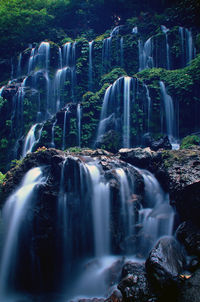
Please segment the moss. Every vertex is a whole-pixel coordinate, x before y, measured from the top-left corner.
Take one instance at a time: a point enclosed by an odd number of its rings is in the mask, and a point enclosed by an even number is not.
[[[187,149],[197,145],[200,145],[200,137],[196,135],[189,135],[191,136],[187,136],[182,140],[180,148],[183,149]]]

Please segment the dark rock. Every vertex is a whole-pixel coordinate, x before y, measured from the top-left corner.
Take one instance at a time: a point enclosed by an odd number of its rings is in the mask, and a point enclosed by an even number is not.
[[[147,275],[145,270],[145,266],[142,264],[130,262],[127,262],[124,266],[122,272],[122,279],[119,284],[118,287],[121,292],[123,297],[123,301],[145,302],[150,301],[156,301],[156,297],[155,296],[152,292],[150,288],[149,282],[147,278]]]
[[[115,289],[109,297],[110,298],[108,298],[104,301],[109,302],[122,302],[122,296],[121,292],[117,289]]]
[[[184,270],[185,262],[185,255],[184,251],[176,239],[172,237],[162,237],[158,242],[151,252],[146,262],[146,268],[148,275],[153,287],[156,291],[159,296],[174,299],[177,293],[178,279],[179,274]]]
[[[195,225],[190,221],[186,221],[188,222],[183,222],[178,228],[176,232],[176,236],[179,241],[184,245],[190,255],[198,255],[196,256],[200,257],[200,228]]]
[[[153,150],[156,151],[160,149],[171,150],[172,148],[172,147],[167,136],[164,137],[158,140],[153,140],[150,145],[149,147]]]
[[[189,276],[186,278],[184,280],[180,286],[179,291],[178,297],[176,301],[179,302],[199,302],[200,300],[200,269],[198,269],[191,277]]]

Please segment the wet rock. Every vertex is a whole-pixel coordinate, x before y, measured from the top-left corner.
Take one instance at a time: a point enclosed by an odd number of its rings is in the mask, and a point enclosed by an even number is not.
[[[177,293],[178,285],[178,277],[184,269],[185,263],[185,255],[184,251],[180,245],[175,238],[171,237],[162,237],[157,243],[150,253],[149,257],[146,261],[146,268],[148,275],[153,287],[157,293],[161,297],[172,298],[174,299]]]
[[[171,150],[172,148],[172,147],[167,136],[164,137],[158,140],[153,140],[150,145],[150,148],[155,151],[159,150],[160,149]]]
[[[179,302],[199,302],[200,292],[200,269],[199,269],[190,277],[185,279],[180,286],[179,291],[178,297],[176,301]]]
[[[122,296],[121,292],[117,289],[115,289],[109,297],[110,298],[108,298],[104,301],[109,302],[122,302]]]
[[[200,257],[200,228],[195,225],[190,221],[186,221],[188,222],[183,222],[178,228],[176,232],[176,236],[179,241],[184,245],[190,255],[198,255],[196,256]]]
[[[122,270],[122,279],[119,284],[118,287],[121,292],[123,297],[123,301],[145,302],[150,301],[156,301],[156,296],[152,293],[145,269],[145,266],[142,264],[130,262],[127,262],[124,266]]]
[[[151,134],[147,133],[143,136],[143,143],[145,147],[149,147],[154,151],[158,151],[160,149],[171,150],[172,148],[172,147],[169,140],[168,136],[165,136],[157,140],[152,137]]]

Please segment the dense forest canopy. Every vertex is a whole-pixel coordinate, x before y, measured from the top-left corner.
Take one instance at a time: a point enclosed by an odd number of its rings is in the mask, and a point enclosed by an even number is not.
[[[200,8],[200,4],[199,0],[188,0],[178,1],[164,0],[162,1],[154,0],[149,1],[115,0],[41,0],[0,0],[0,42],[1,48],[0,55],[5,57],[15,53],[20,49],[23,49],[28,46],[28,43],[37,42],[46,39],[52,40],[56,42],[68,35],[74,39],[84,31],[89,31],[88,34],[93,35],[102,33],[107,29],[115,25],[122,24],[128,18],[141,15],[141,19],[144,13],[153,14],[165,12],[166,21],[173,24],[180,25],[185,22],[190,26],[199,26],[198,12]],[[169,9],[175,5],[177,9]],[[187,14],[184,13],[187,6]]]

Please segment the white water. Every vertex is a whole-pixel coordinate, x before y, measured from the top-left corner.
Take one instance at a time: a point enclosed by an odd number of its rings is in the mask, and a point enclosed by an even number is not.
[[[169,204],[169,195],[163,191],[159,183],[152,173],[148,171],[144,170],[137,170],[141,173],[143,177],[145,185],[145,202],[144,206],[140,208],[139,215],[139,222],[142,226],[142,234],[140,242],[140,250],[148,253],[152,247],[161,236],[168,235],[172,235],[173,229],[174,216],[174,212],[172,208]]]
[[[36,127],[39,125],[37,124],[36,124],[32,126],[27,135],[25,141],[23,149],[23,153],[22,156],[25,157],[28,153],[32,152],[32,150],[36,142],[36,138],[35,133]]]
[[[3,89],[4,91],[5,86],[2,86],[0,89],[0,97],[2,95]]]
[[[123,67],[124,63],[124,50],[123,41],[123,37],[121,37],[120,40],[120,66]]]
[[[63,128],[63,133],[62,146],[62,150],[66,149],[65,148],[66,142],[66,128],[67,114],[67,109],[64,113]]]
[[[4,221],[6,228],[6,235],[3,252],[1,260],[0,273],[0,297],[1,301],[5,301],[6,297],[9,292],[9,286],[13,286],[13,280],[11,274],[10,276],[11,271],[16,264],[18,256],[17,244],[17,240],[19,233],[20,228],[23,222],[23,217],[25,217],[28,204],[30,204],[32,200],[32,196],[34,192],[35,185],[41,184],[44,180],[42,173],[42,169],[38,167],[32,169],[27,172],[20,186],[8,199],[3,210],[3,215]]]
[[[86,166],[88,170],[91,179],[92,191],[92,197],[93,219],[94,232],[95,252],[95,257],[101,257],[110,254],[110,240],[109,221],[110,203],[109,205],[110,198],[110,194],[109,183],[105,184],[101,178],[100,170],[97,164],[87,164]]]
[[[81,105],[80,102],[77,106],[77,118],[78,134],[78,146],[81,147],[81,124],[82,112]]]
[[[102,65],[103,73],[105,73],[109,70],[111,63],[111,48],[112,40],[112,36],[110,36],[110,37],[103,40],[102,57]]]
[[[130,148],[130,99],[131,83],[133,79],[130,77],[124,77],[124,109],[123,134],[123,147],[128,148]]]
[[[21,64],[22,62],[22,53],[20,53],[19,56],[18,60],[17,73],[17,78],[19,78],[22,74]]]
[[[147,110],[148,114],[147,129],[148,133],[150,130],[150,126],[151,110],[151,101],[152,103],[148,87],[149,86],[145,85],[144,86],[146,90],[147,107],[148,111]]]
[[[138,34],[138,27],[136,25],[132,30],[133,35],[134,34]]]
[[[173,148],[173,149],[177,149],[178,145],[176,138],[177,120],[176,122],[175,116],[173,99],[172,98],[167,92],[164,82],[160,81],[160,86],[163,103],[164,107],[165,117],[166,135],[167,133],[170,142]]]
[[[169,65],[171,65],[170,62],[170,57],[169,48],[168,37],[168,33],[169,29],[167,28],[165,27],[167,26],[161,25],[161,29],[164,34],[165,34],[166,46],[166,68],[169,70],[171,66]]]
[[[144,43],[140,40],[138,41],[139,57],[139,71],[140,71],[147,68],[152,68],[154,67],[153,54],[153,41],[151,37],[143,44]]]
[[[52,126],[52,134],[51,145],[54,149],[55,147],[55,128],[57,121],[58,120],[55,120]]]
[[[131,202],[131,196],[134,192],[134,183],[131,183],[131,187],[128,181],[128,178],[125,172],[122,168],[117,168],[116,171],[120,184],[120,195],[122,210],[123,222],[123,226],[125,229],[125,235],[126,237],[130,237],[134,233],[135,229],[134,230],[135,224],[135,219],[134,215],[133,202]],[[128,253],[131,249],[130,245],[126,251]]]

